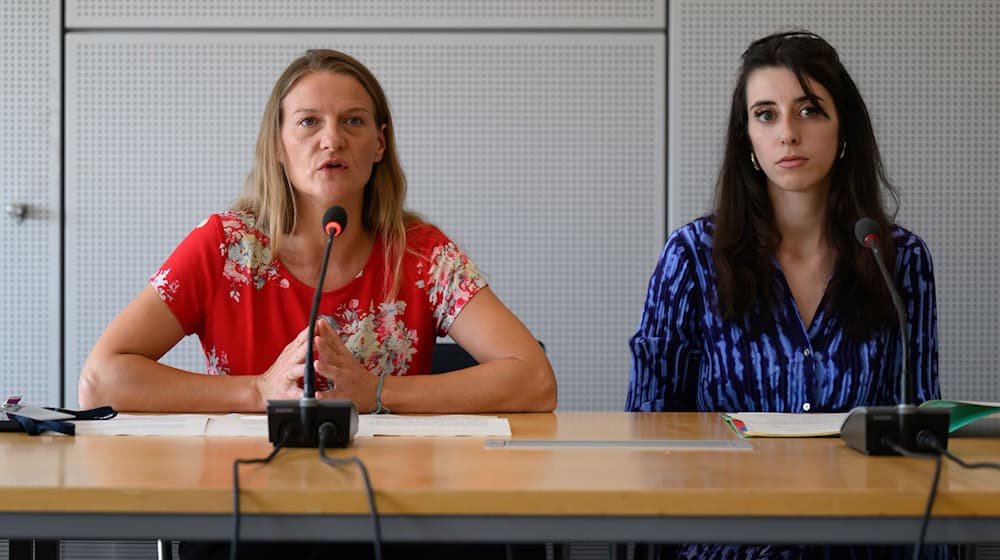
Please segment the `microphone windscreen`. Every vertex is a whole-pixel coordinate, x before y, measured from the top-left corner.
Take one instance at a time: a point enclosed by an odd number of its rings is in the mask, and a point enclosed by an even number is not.
[[[881,237],[881,232],[879,224],[875,221],[867,217],[863,217],[856,222],[854,230],[855,236],[859,243],[867,248],[866,239],[868,236],[873,234],[877,237]]]
[[[328,208],[324,214],[323,219],[323,228],[327,235],[339,236],[346,228],[347,222],[347,215],[346,210],[341,206],[335,205]]]

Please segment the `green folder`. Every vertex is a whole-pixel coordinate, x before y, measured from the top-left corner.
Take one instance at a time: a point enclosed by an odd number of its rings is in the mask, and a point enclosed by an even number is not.
[[[1000,402],[955,401],[951,400],[933,400],[924,402],[919,406],[923,408],[928,407],[945,408],[949,409],[950,417],[950,421],[949,432],[953,432],[958,429],[980,418],[1000,412]]]

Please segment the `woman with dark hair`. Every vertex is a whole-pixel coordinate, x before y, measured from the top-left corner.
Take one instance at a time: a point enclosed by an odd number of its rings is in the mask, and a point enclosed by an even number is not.
[[[895,223],[883,205],[883,192],[898,204],[897,194],[885,176],[868,111],[858,89],[829,43],[811,32],[797,31],[773,34],[753,42],[743,54],[741,72],[733,95],[724,156],[718,179],[714,212],[672,232],[653,273],[637,333],[629,340],[633,358],[626,404],[628,411],[749,411],[797,413],[846,411],[857,406],[897,404],[902,347],[891,301],[871,254],[853,238],[854,224],[864,216],[876,221],[885,233],[880,245],[906,308],[910,354],[917,402],[938,398],[936,305],[931,257],[923,240]],[[835,552],[793,546],[683,545],[677,556],[687,558],[891,557],[906,552],[900,548],[863,547]]]

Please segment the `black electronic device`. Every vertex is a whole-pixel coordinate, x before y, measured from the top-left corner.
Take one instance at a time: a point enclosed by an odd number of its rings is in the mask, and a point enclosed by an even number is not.
[[[332,437],[323,444],[328,448],[342,448],[350,445],[358,429],[358,414],[352,401],[346,400],[316,399],[312,398],[312,405],[305,404],[300,400],[291,399],[285,400],[269,400],[267,407],[269,441],[275,446],[284,439],[284,447],[305,447],[318,448],[320,427],[328,423],[333,425]]]

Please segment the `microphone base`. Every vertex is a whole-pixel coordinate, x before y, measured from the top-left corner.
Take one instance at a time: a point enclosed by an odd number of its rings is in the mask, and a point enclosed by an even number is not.
[[[950,415],[945,408],[918,408],[912,405],[897,406],[858,407],[852,410],[841,427],[841,439],[850,447],[867,455],[901,455],[886,442],[892,442],[909,452],[918,453],[938,453],[934,449],[920,442],[927,435],[931,435],[941,444],[942,448],[947,449]]]
[[[319,427],[327,423],[333,425],[332,437],[324,443],[326,448],[344,448],[350,446],[358,428],[358,415],[352,400],[329,400],[304,399],[300,400],[269,400],[267,407],[269,441],[275,446],[284,439],[284,447],[319,448]]]

